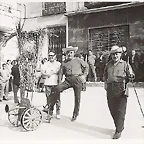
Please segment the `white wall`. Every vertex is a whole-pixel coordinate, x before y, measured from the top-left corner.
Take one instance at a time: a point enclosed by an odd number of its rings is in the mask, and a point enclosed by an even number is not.
[[[66,2],[66,11],[68,12],[72,11],[76,11],[86,8],[84,6],[84,2]]]
[[[6,46],[2,48],[1,53],[3,57],[3,60],[2,61],[4,62],[8,59],[13,60],[17,58],[19,51],[17,45],[17,38],[15,37],[13,38],[7,42]]]
[[[28,31],[35,30],[39,28],[43,28],[47,26],[52,27],[50,26],[66,25],[67,21],[67,17],[63,14],[53,15],[41,17],[39,16],[42,16],[42,2],[32,2],[30,3],[24,3],[26,6],[26,12],[27,18],[30,18],[25,21],[25,24],[23,30]],[[36,18],[32,18],[33,17],[38,17]]]

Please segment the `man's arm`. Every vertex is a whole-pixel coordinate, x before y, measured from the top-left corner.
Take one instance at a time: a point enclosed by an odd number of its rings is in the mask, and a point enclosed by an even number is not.
[[[135,75],[130,64],[129,63],[125,64],[128,65],[126,67],[126,71],[127,77],[131,80],[133,80],[135,77]]]
[[[60,84],[62,80],[64,73],[64,67],[62,63],[58,72],[58,84]]]
[[[96,56],[94,55],[93,56],[93,57],[96,61]]]
[[[80,61],[82,68],[83,66],[83,75],[86,77],[88,75],[89,71],[89,67],[88,64],[84,61],[85,60],[79,59],[79,63]]]
[[[107,64],[104,69],[103,77],[103,81],[106,82],[107,80]]]
[[[103,77],[104,85],[104,89],[107,90],[107,79],[108,77],[107,72],[108,64],[107,64],[104,69]]]
[[[0,81],[4,81],[3,80],[2,74],[0,69]]]

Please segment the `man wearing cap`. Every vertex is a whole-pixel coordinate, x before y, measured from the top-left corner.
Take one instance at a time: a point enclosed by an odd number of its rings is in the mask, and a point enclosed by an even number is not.
[[[60,93],[61,92],[69,88],[73,88],[75,97],[75,104],[73,114],[71,121],[75,121],[78,115],[79,115],[80,101],[81,96],[82,82],[86,80],[85,79],[88,73],[88,68],[86,64],[85,64],[83,60],[79,59],[74,57],[76,50],[77,52],[78,47],[74,47],[70,46],[68,48],[64,48],[63,50],[66,54],[67,59],[62,63],[61,70],[59,76],[59,81],[60,83],[64,74],[65,76],[65,81],[57,86],[54,91],[55,91],[55,93],[52,97],[50,104],[49,111],[49,113],[50,115],[52,110],[53,112],[53,106],[55,105],[56,101],[57,100]],[[83,67],[83,71],[82,73],[82,69]]]
[[[107,100],[109,109],[115,124],[116,129],[113,139],[119,139],[124,128],[124,123],[126,111],[128,93],[127,85],[126,85],[129,81],[130,79],[134,78],[134,74],[131,67],[127,62],[122,60],[121,57],[123,51],[121,50],[123,49],[117,46],[113,46],[111,49],[111,54],[112,60],[109,61],[105,68],[103,77],[105,82],[105,88],[107,92]]]
[[[46,79],[45,80],[44,84],[45,86],[45,91],[47,100],[47,104],[48,106],[52,95],[50,94],[52,93],[54,88],[58,85],[58,74],[60,70],[61,63],[57,61],[56,60],[56,56],[54,52],[50,52],[49,55],[49,61],[45,63],[42,71],[42,75],[44,75]],[[60,95],[59,93],[56,103],[56,118],[59,119],[60,119]],[[51,117],[53,114],[52,112]],[[46,109],[43,110],[46,111]]]

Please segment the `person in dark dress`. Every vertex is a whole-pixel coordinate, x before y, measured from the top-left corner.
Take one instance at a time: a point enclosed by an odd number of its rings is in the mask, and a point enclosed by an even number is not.
[[[14,99],[14,103],[19,103],[19,102],[18,98],[17,93],[19,89],[20,83],[20,74],[19,70],[18,61],[16,60],[14,60],[14,64],[11,70],[11,73],[13,77],[13,87]]]
[[[135,75],[135,81],[139,82],[137,81],[139,81],[139,77],[140,73],[139,74],[140,70],[139,72],[139,66],[140,62],[138,57],[135,51],[136,50],[132,50],[131,54],[129,58],[129,64],[130,64]]]

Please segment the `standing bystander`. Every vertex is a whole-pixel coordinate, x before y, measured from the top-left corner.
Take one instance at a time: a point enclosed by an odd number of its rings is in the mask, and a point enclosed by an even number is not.
[[[2,98],[4,100],[8,100],[8,94],[9,86],[9,82],[10,74],[8,69],[7,68],[5,63],[3,64],[2,65],[2,69],[0,71],[0,102],[2,102]],[[5,94],[4,96],[2,95]]]
[[[19,103],[19,102],[18,98],[17,93],[19,89],[20,83],[20,74],[19,70],[18,61],[16,60],[14,60],[14,64],[12,68],[12,72],[11,73],[13,77],[13,87],[14,99],[14,103]]]
[[[56,56],[54,52],[50,52],[48,58],[49,56],[49,61],[46,63],[45,64],[42,70],[42,75],[46,76],[45,77],[45,83],[44,81],[45,90],[47,101],[47,105],[49,105],[51,96],[54,96],[50,93],[52,93],[54,88],[58,85],[58,76],[60,69],[61,63],[57,61],[56,60]],[[60,108],[61,104],[60,99],[60,95],[59,93],[58,98],[56,104],[56,118],[59,119],[60,119]],[[47,109],[44,109],[44,111],[47,111]],[[52,114],[51,115],[52,117]]]

